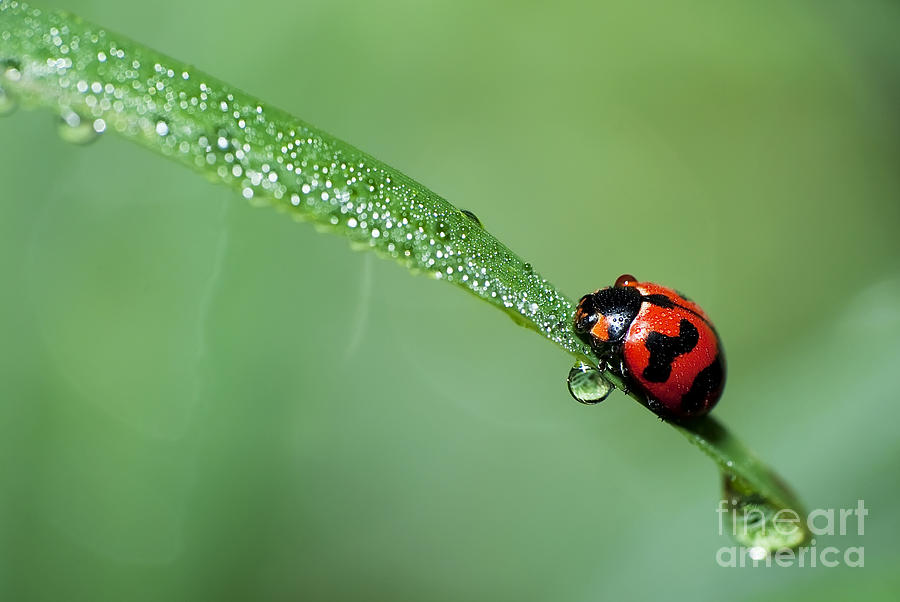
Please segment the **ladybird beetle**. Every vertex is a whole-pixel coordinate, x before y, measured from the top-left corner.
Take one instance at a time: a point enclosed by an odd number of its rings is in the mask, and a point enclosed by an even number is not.
[[[581,298],[575,313],[574,328],[576,334],[592,348],[602,360],[630,386],[646,394],[650,409],[664,418],[689,418],[704,415],[716,404],[723,390],[725,379],[725,359],[718,334],[705,312],[697,305],[675,290],[650,282],[638,282],[633,276],[626,274],[619,277],[613,286],[600,289]]]

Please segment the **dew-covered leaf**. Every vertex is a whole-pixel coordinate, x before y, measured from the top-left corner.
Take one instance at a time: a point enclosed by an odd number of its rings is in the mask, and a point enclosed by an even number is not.
[[[486,230],[473,212],[459,209],[423,186],[363,152],[298,119],[199,70],[69,14],[38,9],[21,2],[0,0],[0,115],[12,113],[18,105],[49,108],[57,114],[60,137],[81,145],[113,132],[199,172],[212,181],[224,184],[253,204],[268,205],[348,239],[354,247],[373,250],[420,273],[455,284],[508,313],[516,322],[536,331],[571,354],[586,368],[573,375],[575,392],[582,401],[594,402],[604,399],[611,385],[625,391],[624,383],[614,375],[593,370],[598,361],[572,331],[573,303]],[[688,424],[671,424],[714,459],[728,482],[727,498],[745,507],[756,504],[770,519],[780,509],[800,508],[787,488],[712,417]],[[757,531],[745,540],[768,550],[799,545],[803,538],[762,539]],[[629,390],[629,396],[647,406],[639,394]]]

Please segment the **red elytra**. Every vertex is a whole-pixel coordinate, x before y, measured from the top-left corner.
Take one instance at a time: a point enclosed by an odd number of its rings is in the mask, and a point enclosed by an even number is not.
[[[632,387],[644,393],[652,410],[663,417],[686,418],[700,416],[708,412],[718,401],[725,383],[725,361],[720,340],[708,316],[699,306],[671,288],[648,282],[639,282],[631,275],[620,276],[614,286],[598,290],[582,298],[575,313],[575,331],[584,340]]]

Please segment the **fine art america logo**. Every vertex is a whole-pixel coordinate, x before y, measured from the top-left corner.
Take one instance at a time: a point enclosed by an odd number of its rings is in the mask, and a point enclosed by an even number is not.
[[[841,565],[852,567],[864,567],[864,546],[839,547],[817,545],[816,537],[827,536],[864,535],[864,521],[869,512],[862,500],[858,500],[856,508],[815,509],[806,516],[805,524],[812,538],[795,549],[782,549],[768,555],[766,548],[761,546],[723,546],[716,553],[716,563],[723,567],[753,567],[760,566],[835,567]],[[749,532],[764,537],[768,536],[789,538],[801,528],[801,518],[794,510],[782,509],[768,519],[760,509],[751,507],[735,508],[723,499],[717,507],[719,536],[729,534],[739,541],[746,541]],[[775,531],[766,533],[767,528]]]

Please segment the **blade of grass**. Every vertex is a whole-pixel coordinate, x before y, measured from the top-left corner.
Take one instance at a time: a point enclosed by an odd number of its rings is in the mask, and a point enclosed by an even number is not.
[[[597,360],[571,330],[573,303],[481,226],[474,214],[461,211],[428,189],[363,152],[298,119],[194,68],[66,13],[42,11],[19,1],[1,0],[0,5],[0,100],[50,108],[60,114],[63,137],[82,142],[107,131],[115,132],[231,188],[253,203],[269,205],[349,239],[356,247],[369,248],[414,270],[457,285],[506,312],[518,323],[543,335],[579,360],[596,365]],[[737,536],[741,542],[771,550],[799,545],[809,536],[802,524],[789,535],[761,537],[760,532],[782,510],[802,511],[791,490],[711,416],[688,423],[669,423],[714,460],[727,483],[725,495],[734,511],[750,506],[760,509],[767,522]],[[623,383],[610,373],[608,379],[624,392]],[[628,394],[646,406],[646,400],[631,390]]]

